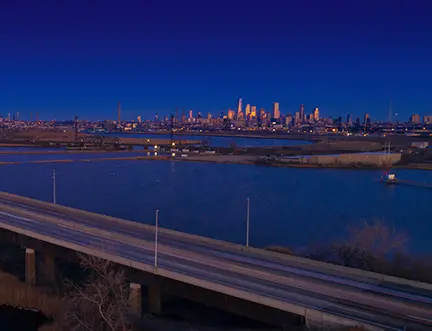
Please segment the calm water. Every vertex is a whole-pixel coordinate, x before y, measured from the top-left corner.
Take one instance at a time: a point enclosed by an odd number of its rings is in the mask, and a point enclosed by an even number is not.
[[[174,135],[174,140],[207,140],[210,145],[214,147],[229,147],[233,141],[236,143],[238,147],[248,147],[271,146],[289,146],[305,144],[310,144],[311,142],[303,140],[275,139],[252,138],[230,137],[225,136],[221,137],[215,136],[208,136],[180,135]],[[135,138],[145,137],[157,139],[170,139],[170,135],[148,134],[116,134],[117,136]]]
[[[143,156],[147,156],[147,152],[142,151],[130,152],[117,152],[95,153],[85,153],[73,152],[61,154],[0,154],[0,162],[21,162],[45,160],[78,160],[85,159],[83,160],[102,158],[117,158],[128,157]],[[154,155],[154,152],[149,154]]]
[[[411,239],[411,250],[418,252],[432,252],[432,243],[430,239],[432,224],[429,208],[432,196],[432,191],[408,187],[388,187],[375,181],[381,176],[381,171],[354,171],[260,167],[247,165],[229,165],[166,161],[107,161],[107,162],[60,164],[25,164],[0,166],[0,190],[45,200],[51,200],[51,176],[53,166],[57,172],[57,201],[61,204],[146,223],[153,224],[155,209],[160,208],[160,225],[173,229],[240,243],[244,243],[246,204],[246,197],[251,198],[251,243],[256,246],[275,244],[297,247],[328,241],[343,237],[348,226],[367,220],[381,219],[388,224],[408,233]],[[403,170],[397,170],[399,178],[432,182],[432,172]]]

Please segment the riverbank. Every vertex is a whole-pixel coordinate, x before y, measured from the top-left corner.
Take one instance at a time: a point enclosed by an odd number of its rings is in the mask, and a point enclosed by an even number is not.
[[[375,166],[363,164],[353,164],[349,165],[337,164],[327,164],[323,165],[317,164],[268,161],[263,160],[258,157],[249,155],[194,155],[196,154],[185,157],[159,156],[152,155],[146,156],[101,157],[77,159],[65,159],[18,161],[0,161],[0,165],[35,164],[58,163],[89,162],[116,161],[167,161],[190,162],[225,164],[237,164],[284,168],[324,169],[359,170],[382,170],[383,166]],[[403,164],[391,166],[394,169],[404,169],[432,171],[432,163],[414,163],[412,164]],[[61,153],[54,152],[52,153],[33,153],[37,155],[69,154],[70,152]],[[88,154],[103,154],[103,152],[95,152],[93,151]],[[82,154],[82,152],[71,152],[70,154]],[[13,153],[16,154],[28,154],[27,152],[21,153]],[[129,152],[123,152],[125,155]]]

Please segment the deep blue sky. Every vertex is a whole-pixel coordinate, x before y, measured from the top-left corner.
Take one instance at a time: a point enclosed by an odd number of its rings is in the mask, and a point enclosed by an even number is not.
[[[88,119],[115,118],[117,101],[122,101],[124,118],[151,117],[157,112],[162,115],[181,109],[218,113],[235,106],[237,97],[243,97],[244,102],[270,109],[273,101],[280,101],[282,112],[296,112],[300,103],[305,103],[307,112],[317,105],[322,109],[322,115],[343,115],[348,112],[356,116],[369,112],[373,118],[387,119],[390,98],[394,109],[404,121],[412,112],[432,113],[432,20],[432,0],[334,0],[196,1],[180,0],[102,1],[87,0],[53,1],[0,1],[0,113],[20,111],[24,118],[37,111],[42,118],[70,118],[75,114]]]

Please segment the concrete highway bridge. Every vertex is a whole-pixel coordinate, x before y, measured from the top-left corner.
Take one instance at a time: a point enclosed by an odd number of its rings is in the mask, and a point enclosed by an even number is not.
[[[297,318],[311,326],[317,326],[324,330],[330,325],[350,325],[363,326],[370,330],[432,330],[432,285],[338,266],[188,234],[159,228],[157,245],[155,245],[155,227],[0,192],[0,239],[17,243],[26,249],[26,281],[32,284],[36,283],[37,274],[35,254],[43,256],[47,273],[54,273],[54,257],[61,258],[79,252],[106,259],[133,271],[129,278],[132,309],[137,314],[141,313],[142,298],[146,296],[143,289],[147,288],[148,307],[151,312],[160,313],[164,292],[189,299],[282,326]],[[155,247],[157,247],[157,265],[155,266]]]

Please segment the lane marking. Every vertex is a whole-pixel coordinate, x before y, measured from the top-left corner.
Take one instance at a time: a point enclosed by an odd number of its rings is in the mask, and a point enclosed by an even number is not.
[[[432,320],[430,319],[428,319],[421,317],[410,315],[406,315],[409,317],[422,321],[429,323],[432,323]]]

